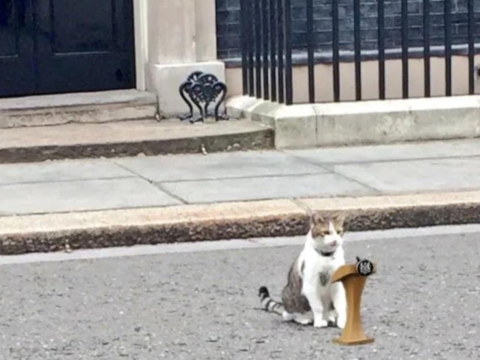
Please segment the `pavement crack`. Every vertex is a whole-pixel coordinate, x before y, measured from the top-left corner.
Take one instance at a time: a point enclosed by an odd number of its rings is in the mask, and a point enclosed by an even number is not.
[[[169,196],[181,202],[181,203],[185,205],[189,205],[189,203],[184,199],[178,196],[165,188],[161,183],[151,182],[150,182],[151,184]]]
[[[362,186],[374,192],[376,196],[377,195],[383,195],[383,192],[380,190],[374,187],[356,179],[336,171],[335,168],[332,168],[332,173],[338,176]]]
[[[316,166],[328,172],[324,174],[333,174],[355,183],[373,191],[376,195],[381,195],[382,193],[380,190],[373,187],[358,180],[342,174],[338,172],[335,170],[335,166],[339,164],[334,164],[330,168],[324,167],[328,164],[325,164],[325,166],[310,160],[306,159],[302,157],[290,154],[290,155],[303,162],[306,164],[313,165],[311,166]]]
[[[145,181],[152,185],[156,188],[169,196],[174,199],[180,202],[181,204],[188,205],[188,202],[165,188],[164,188],[160,182],[156,182],[138,173],[137,173],[129,168],[115,161],[112,161],[114,164],[136,176],[136,177]]]

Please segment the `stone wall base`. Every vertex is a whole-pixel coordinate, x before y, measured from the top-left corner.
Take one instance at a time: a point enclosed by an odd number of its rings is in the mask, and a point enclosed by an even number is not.
[[[384,144],[400,142],[473,138],[480,137],[480,96],[467,96],[398,100],[352,102],[340,103],[297,105],[288,106],[243,96],[231,98],[227,104],[227,110],[230,116],[260,121],[273,127],[275,132],[275,147],[279,149],[295,149],[334,146],[346,146],[376,144]]]

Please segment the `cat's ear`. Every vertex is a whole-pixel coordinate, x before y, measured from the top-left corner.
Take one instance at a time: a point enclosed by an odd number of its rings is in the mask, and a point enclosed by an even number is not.
[[[332,222],[337,226],[343,226],[344,223],[346,219],[346,213],[344,212],[339,212],[332,215]]]
[[[325,223],[325,219],[320,215],[317,213],[313,213],[311,217],[311,221],[313,225],[317,225],[320,224]]]

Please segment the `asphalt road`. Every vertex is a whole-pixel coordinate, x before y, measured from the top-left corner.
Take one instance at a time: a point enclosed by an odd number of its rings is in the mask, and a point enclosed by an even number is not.
[[[190,252],[56,262],[37,262],[0,266],[0,359],[10,360],[77,359],[149,359],[201,360],[206,359],[300,359],[350,360],[357,359],[446,359],[463,360],[480,358],[480,233],[449,235],[354,242],[346,243],[347,258],[352,261],[356,254],[379,262],[379,272],[369,279],[364,294],[363,311],[365,331],[375,337],[375,344],[358,347],[340,347],[331,342],[340,332],[337,328],[319,329],[283,323],[274,315],[258,310],[257,290],[260,285],[267,284],[273,295],[278,296],[284,283],[288,267],[300,248],[292,246],[201,252]]]

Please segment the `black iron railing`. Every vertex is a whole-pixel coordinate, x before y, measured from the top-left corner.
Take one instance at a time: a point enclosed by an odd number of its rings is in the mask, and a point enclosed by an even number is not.
[[[316,97],[316,88],[321,85],[316,81],[315,72],[318,53],[328,53],[332,65],[333,93],[333,100],[338,103],[341,99],[341,52],[339,9],[339,0],[327,2],[331,8],[331,47],[326,50],[324,45],[320,46],[316,40],[314,28],[314,9],[318,4],[319,0],[304,0],[305,15],[302,19],[305,33],[305,42],[300,45],[292,43],[292,0],[241,0],[242,73],[244,94],[255,97],[287,104],[293,104],[293,68],[295,56],[302,55],[306,60],[308,79],[306,84],[308,91],[308,101],[314,104]],[[431,97],[432,70],[431,61],[432,56],[431,32],[433,14],[437,19],[438,13],[432,14],[432,0],[424,0],[421,9],[422,45],[412,47],[409,37],[409,0],[396,0],[399,4],[401,41],[398,49],[402,72],[402,98],[409,98],[409,65],[413,47],[416,51],[416,58],[423,58],[424,68],[424,97]],[[461,39],[462,54],[468,57],[468,88],[464,93],[475,94],[475,83],[478,70],[475,65],[475,54],[480,50],[475,44],[476,21],[474,2],[479,0],[463,0],[466,5],[464,14],[467,24],[466,35]],[[380,100],[385,100],[387,83],[386,68],[387,53],[386,40],[385,7],[391,0],[377,0],[376,9],[376,47],[375,58],[378,62],[378,96]],[[362,100],[362,63],[364,59],[364,49],[362,49],[362,25],[361,0],[351,0],[353,4],[353,53],[355,88],[355,100]],[[452,17],[452,0],[444,0],[443,23],[444,40],[441,52],[445,62],[445,96],[452,96],[452,63],[453,51],[452,33],[454,21]],[[325,6],[326,2],[321,0],[321,6]],[[437,51],[437,57],[439,45],[435,44]],[[458,36],[455,45],[459,45]]]

